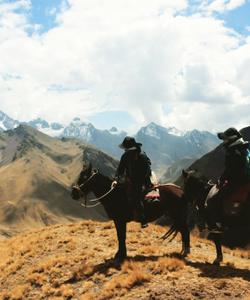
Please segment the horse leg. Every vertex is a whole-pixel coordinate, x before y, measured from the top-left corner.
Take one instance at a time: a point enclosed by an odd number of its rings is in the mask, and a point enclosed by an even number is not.
[[[120,262],[125,261],[123,260],[127,257],[126,244],[126,221],[114,220],[115,225],[117,234],[118,242],[118,250],[116,254],[115,255],[114,259],[119,261]]]
[[[182,238],[182,249],[181,254],[184,258],[185,257],[189,254],[190,254],[190,233],[188,227],[189,226],[182,226],[181,230],[180,231]]]
[[[216,258],[213,263],[215,265],[220,265],[220,264],[223,260],[222,246],[221,243],[221,234],[213,234],[213,240],[215,244],[216,250]]]

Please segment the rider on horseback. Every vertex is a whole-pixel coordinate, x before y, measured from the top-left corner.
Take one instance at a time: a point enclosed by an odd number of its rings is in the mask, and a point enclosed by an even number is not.
[[[121,157],[119,165],[116,173],[115,180],[112,184],[112,188],[118,184],[116,183],[121,183],[125,181],[128,199],[134,207],[139,217],[141,224],[142,228],[147,226],[144,210],[143,200],[145,193],[152,185],[150,178],[151,174],[151,162],[146,153],[141,151],[142,143],[137,143],[133,137],[127,136],[119,146],[120,148],[124,149],[124,153]]]
[[[218,133],[218,137],[223,140],[223,145],[226,151],[225,156],[225,169],[223,173],[220,178],[220,182],[219,185],[222,186],[227,182],[231,185],[238,185],[243,183],[248,180],[246,172],[246,167],[248,156],[248,152],[249,142],[244,140],[240,132],[233,128],[229,128],[224,132]]]
[[[246,171],[248,162],[249,142],[244,140],[242,135],[236,128],[230,128],[225,131],[218,133],[218,138],[223,140],[223,145],[225,149],[225,169],[219,180],[217,185],[219,189],[217,196],[213,200],[213,204],[211,207],[212,210],[209,217],[210,221],[210,225],[211,229],[216,231],[221,229],[222,216],[223,210],[223,199],[233,190],[237,187],[245,183],[249,180],[249,176]]]

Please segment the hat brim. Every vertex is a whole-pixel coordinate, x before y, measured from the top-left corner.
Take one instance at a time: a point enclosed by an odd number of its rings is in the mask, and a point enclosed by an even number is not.
[[[217,135],[219,139],[223,140],[226,139],[226,134],[225,136],[224,132],[219,132]]]
[[[136,150],[138,146],[140,147],[143,145],[140,143],[136,143],[136,146],[135,146],[128,148],[124,147],[124,145],[122,144],[119,145],[118,144],[119,148],[124,149],[129,151],[130,150]]]
[[[238,139],[237,135],[228,136],[223,132],[221,132],[217,134],[218,138],[222,140],[226,140],[231,141],[235,139]]]

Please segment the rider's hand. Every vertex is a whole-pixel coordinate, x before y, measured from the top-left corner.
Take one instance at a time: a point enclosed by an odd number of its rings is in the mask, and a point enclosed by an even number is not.
[[[113,181],[111,185],[111,188],[115,188],[117,185],[118,184],[117,181]]]

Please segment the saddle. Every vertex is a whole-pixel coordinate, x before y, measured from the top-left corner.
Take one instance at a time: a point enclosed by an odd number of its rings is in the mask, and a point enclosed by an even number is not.
[[[147,202],[154,202],[159,201],[160,196],[159,191],[158,189],[153,189],[155,190],[152,190],[146,193],[145,198],[144,196],[144,201]]]

